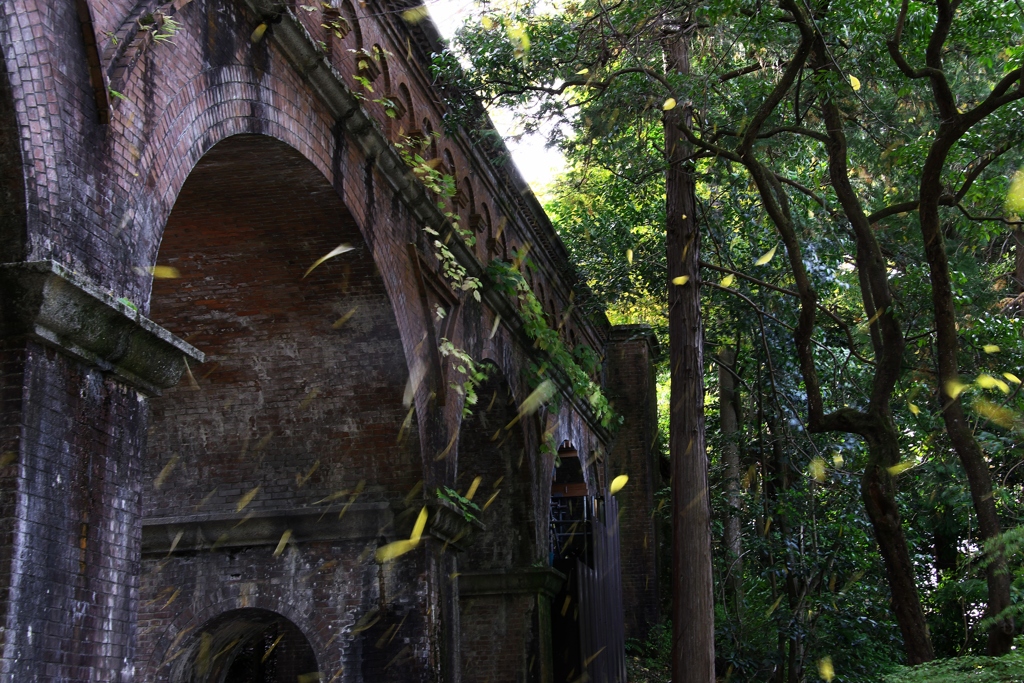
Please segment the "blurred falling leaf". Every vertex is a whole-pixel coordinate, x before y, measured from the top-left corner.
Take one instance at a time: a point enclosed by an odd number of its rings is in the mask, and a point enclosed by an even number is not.
[[[972,408],[980,415],[999,426],[1008,429],[1013,427],[1015,420],[1015,415],[1013,411],[1009,409],[995,404],[984,399],[978,399],[972,404]]]
[[[674,109],[677,103],[674,98],[668,98],[663,104],[663,110],[668,111]]]
[[[988,344],[983,346],[983,351],[987,354],[991,354],[1000,352],[1000,346],[993,344]]]
[[[916,463],[908,461],[903,461],[887,468],[886,468],[890,475],[895,476],[915,466]]]
[[[292,534],[292,530],[287,528],[282,535],[273,553],[273,556],[276,557],[280,556],[283,552]]]
[[[824,482],[825,480],[826,465],[824,460],[819,457],[814,457],[809,464],[809,471],[812,478],[819,482]]]
[[[1009,394],[1009,386],[1001,380],[984,373],[977,377],[976,381],[979,386],[985,389],[997,388],[1005,394]]]
[[[828,683],[831,683],[834,677],[834,669],[831,657],[827,656],[818,661],[818,670],[820,677]],[[856,89],[860,88],[858,83],[855,88]]]
[[[771,615],[778,607],[781,603],[783,596],[779,595],[777,599],[769,608],[766,612],[765,616],[767,617]]]
[[[483,478],[477,475],[472,482],[464,497],[471,501],[477,490]]]
[[[690,279],[688,275],[684,275],[672,279],[672,283],[679,286],[685,285]]]
[[[1023,382],[1017,376],[1012,373],[1004,372],[1003,377],[1015,384],[1020,384]]]
[[[256,28],[251,34],[250,39],[252,43],[259,43],[262,39],[269,25],[265,23],[260,23]]]
[[[169,266],[160,266],[158,265],[147,268],[146,271],[156,279],[175,279],[180,277],[180,273],[176,268]]]
[[[844,459],[841,453],[836,452],[833,456],[833,462],[835,467],[842,467],[844,463]]]
[[[760,266],[766,264],[771,261],[775,254],[778,246],[774,246],[767,252],[756,260],[755,263],[756,266]]]
[[[727,274],[722,280],[720,284],[723,287],[730,287],[735,280],[735,276],[731,274]]]
[[[629,478],[628,475],[623,474],[615,477],[612,481],[609,488],[609,493],[614,495],[622,489],[627,483]]]
[[[487,16],[483,16],[481,19],[481,23],[482,27],[486,30],[490,30],[494,27],[494,23],[493,19]]]
[[[861,87],[861,82],[857,77],[850,75],[849,77],[850,83],[854,91],[859,91]]]
[[[355,248],[347,244],[342,244],[332,250],[322,257],[316,260],[307,270],[304,274],[303,279],[307,276],[317,267],[329,259],[352,250]]]
[[[0,457],[0,468],[6,467],[8,465],[14,462],[17,458],[17,453],[14,451],[5,451]]]
[[[530,48],[530,39],[526,30],[520,26],[508,26],[506,29],[507,34],[514,48],[514,55],[517,57],[524,57]]]
[[[556,391],[556,386],[552,380],[546,379],[522,402],[517,419],[513,423],[523,416],[531,414],[537,411],[553,397]]]
[[[970,386],[956,380],[952,380],[946,383],[945,388],[946,393],[954,400],[959,397],[962,392]]]
[[[627,249],[626,252],[626,258],[629,265],[632,265],[633,261],[633,250],[631,249]]]
[[[584,68],[576,72],[577,75],[585,75],[590,72],[588,68]]]
[[[481,507],[481,511],[485,511],[494,501],[500,493],[500,489],[499,488]]]
[[[261,487],[258,485],[243,496],[238,502],[236,506],[236,512],[240,512],[254,499]]]
[[[390,561],[416,548],[418,545],[427,522],[428,516],[427,508],[423,507],[420,512],[409,539],[397,541],[387,544],[377,549],[375,556],[378,563],[382,563]]]
[[[172,457],[162,469],[154,481],[154,488],[159,490],[176,466],[179,459],[178,454],[174,454]]]
[[[425,5],[422,5],[408,9],[402,12],[402,18],[407,22],[411,24],[416,24],[422,21],[428,17],[429,13]]]
[[[919,407],[916,405],[912,403],[908,402],[908,407],[910,411],[914,416],[919,415],[921,411]]]
[[[357,310],[357,307],[353,307],[352,309],[339,318],[331,325],[332,329],[337,330],[341,328],[348,320],[350,320]]]
[[[1024,212],[1024,168],[1016,172],[1011,182],[1006,202],[1006,206],[1009,212]]]

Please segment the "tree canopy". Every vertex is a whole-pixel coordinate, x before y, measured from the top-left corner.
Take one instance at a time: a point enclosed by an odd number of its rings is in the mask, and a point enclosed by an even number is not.
[[[447,83],[490,104],[517,108],[528,130],[545,126],[570,163],[546,209],[614,321],[649,322],[672,343],[688,333],[701,348],[698,403],[706,405],[715,615],[715,670],[731,680],[875,680],[896,664],[973,654],[1005,655],[1019,632],[1024,591],[1020,536],[1024,489],[1020,436],[1024,421],[1024,338],[1019,311],[1024,282],[1024,9],[1018,0],[845,3],[745,0],[708,3],[582,0],[578,2],[482,4],[436,65]],[[686,305],[686,295],[699,302],[703,323],[670,327],[671,310]],[[697,209],[680,218],[671,197],[690,178]],[[665,435],[676,459],[686,457],[687,444]]]

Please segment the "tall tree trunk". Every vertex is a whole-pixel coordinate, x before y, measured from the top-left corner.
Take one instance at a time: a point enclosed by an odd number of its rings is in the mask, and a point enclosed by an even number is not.
[[[742,631],[744,597],[743,592],[743,543],[740,521],[741,493],[740,478],[741,474],[738,437],[737,384],[734,374],[736,350],[726,348],[719,353],[720,368],[719,373],[719,400],[720,426],[723,438],[722,454],[726,472],[727,515],[725,522],[725,544],[727,552],[727,593],[738,628]]]
[[[950,389],[959,380],[956,317],[948,262],[938,209],[942,186],[942,170],[948,152],[963,133],[952,124],[943,124],[925,162],[921,179],[919,217],[931,282],[936,336],[939,393],[946,430],[967,476],[981,536],[986,541],[991,541],[1001,535],[1001,526],[996,509],[988,466],[965,415],[959,393]],[[997,549],[990,555],[986,571],[988,601],[985,617],[994,617],[1010,606],[1010,578],[1004,553]],[[994,656],[1007,654],[1012,646],[1015,629],[1012,617],[995,621],[988,634],[987,653]]]
[[[915,581],[914,565],[910,556],[895,496],[895,484],[888,468],[900,461],[898,436],[895,425],[890,418],[887,422],[879,419],[877,428],[866,433],[869,457],[861,482],[861,495],[881,553],[891,595],[892,608],[902,635],[909,664],[918,664],[935,658]]]
[[[672,464],[673,558],[673,625],[672,678],[675,683],[713,683],[715,679],[714,654],[714,611],[711,548],[711,516],[708,492],[704,418],[703,339],[699,281],[699,237],[696,219],[695,189],[691,161],[685,161],[691,151],[680,129],[691,124],[691,111],[683,104],[666,112],[664,123],[667,160],[666,187],[668,283],[671,393],[670,414],[670,452]],[[667,71],[686,74],[690,71],[689,40],[690,20],[666,26],[663,42]]]

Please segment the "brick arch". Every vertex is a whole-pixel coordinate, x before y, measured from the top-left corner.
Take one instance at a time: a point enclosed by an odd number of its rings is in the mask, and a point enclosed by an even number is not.
[[[309,675],[322,673],[311,643],[301,628],[293,621],[274,611],[250,607],[243,607],[220,614],[200,625],[193,634],[180,645],[182,652],[160,672],[170,683],[202,683],[252,681],[282,683],[308,679]]]
[[[328,178],[333,178],[332,165],[336,144],[328,113],[318,103],[305,100],[305,87],[291,77],[283,78],[269,72],[258,72],[248,65],[232,64],[207,69],[178,84],[175,94],[169,98],[163,113],[153,126],[153,132],[138,161],[138,177],[149,189],[134,191],[123,222],[134,231],[135,262],[141,265],[154,265],[165,224],[180,190],[193,168],[206,153],[222,140],[237,134],[260,134],[280,140],[296,150]],[[135,288],[145,308],[151,283],[148,278],[139,275]]]

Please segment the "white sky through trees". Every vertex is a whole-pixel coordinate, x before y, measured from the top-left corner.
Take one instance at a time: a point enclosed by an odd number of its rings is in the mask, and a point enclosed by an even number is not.
[[[546,140],[543,132],[524,136],[517,141],[509,138],[517,132],[513,112],[507,109],[490,108],[489,113],[498,131],[504,138],[513,158],[523,177],[542,201],[546,200],[545,189],[565,167],[564,157],[559,150],[545,147]],[[472,11],[475,5],[475,0],[427,0],[426,5],[431,17],[444,37],[450,39]]]

